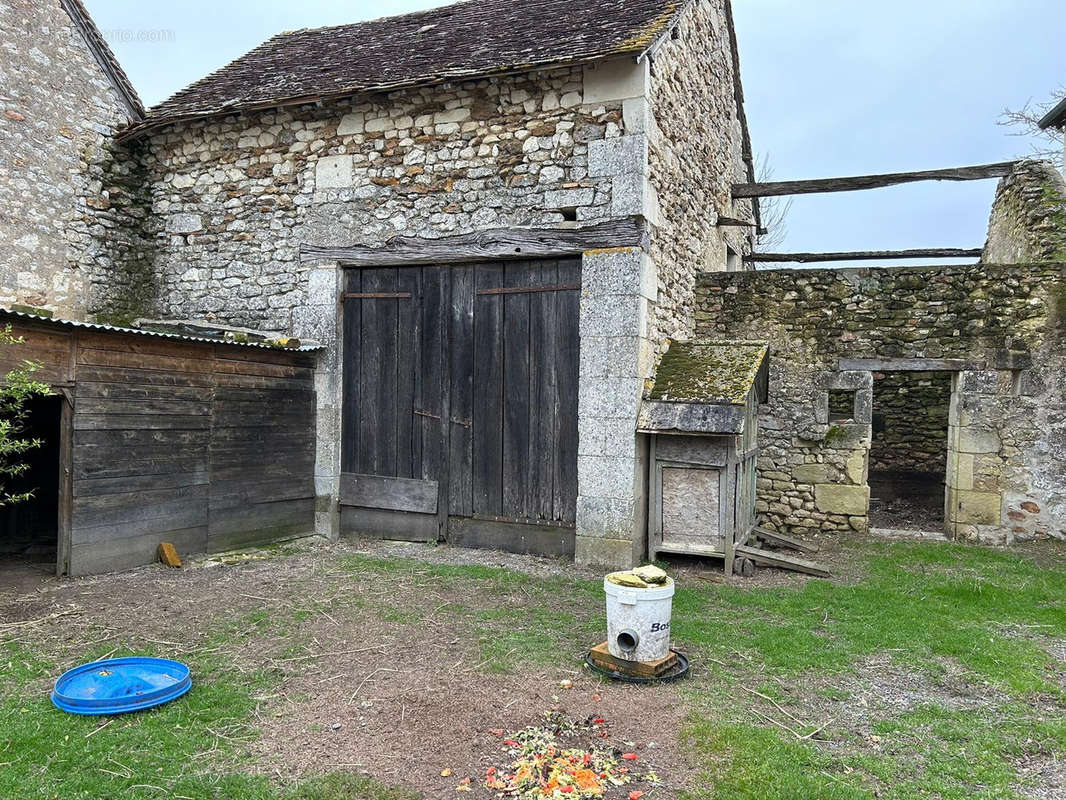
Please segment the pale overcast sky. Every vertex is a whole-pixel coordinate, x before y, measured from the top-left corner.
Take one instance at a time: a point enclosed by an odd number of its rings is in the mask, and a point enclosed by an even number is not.
[[[749,120],[756,152],[769,155],[777,180],[958,166],[1006,160],[1030,152],[1032,142],[1010,135],[995,123],[1004,107],[1044,100],[1066,83],[1066,4],[1061,0],[895,0],[889,3],[854,0],[734,0]],[[351,22],[448,4],[423,0],[190,0],[165,4],[141,0],[87,0],[86,4],[146,103],[152,105],[281,31]],[[796,198],[788,222],[789,238],[776,249],[791,251],[859,250],[982,245],[994,181],[959,184],[934,183],[867,192]]]

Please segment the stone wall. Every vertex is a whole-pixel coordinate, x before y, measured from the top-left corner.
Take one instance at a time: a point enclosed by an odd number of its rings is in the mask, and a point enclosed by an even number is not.
[[[590,175],[589,154],[592,143],[623,139],[622,102],[584,102],[584,73],[578,68],[406,90],[326,105],[299,107],[198,122],[156,133],[148,144],[147,165],[152,183],[153,234],[157,244],[156,270],[163,288],[160,312],[166,316],[218,318],[236,324],[286,332],[299,324],[298,315],[307,293],[307,269],[298,262],[299,245],[381,244],[396,234],[436,237],[497,227],[562,224],[566,219],[595,220],[609,216],[613,181],[608,167]],[[623,160],[627,151],[615,147],[614,159]]]
[[[692,332],[692,298],[696,274],[706,271],[724,271],[727,267],[727,247],[741,255],[751,252],[755,228],[716,227],[719,215],[753,221],[752,201],[731,202],[732,184],[749,180],[744,150],[745,138],[736,94],[735,67],[725,0],[694,3],[653,57],[649,102],[654,115],[650,124],[650,178],[659,203],[658,225],[652,243],[652,254],[658,270],[659,298],[651,322],[654,338],[688,338]]]
[[[133,155],[110,141],[115,131],[130,120],[125,104],[93,56],[81,34],[57,0],[5,0],[0,3],[0,193],[6,198],[0,209],[0,304],[20,303],[49,308],[66,317],[81,319],[93,310],[126,304],[129,294],[151,294],[150,271],[143,269],[145,252],[137,226],[146,214],[142,194],[147,190]]]
[[[1018,165],[1011,174],[1000,181],[990,218],[988,238],[982,260],[989,263],[1015,263],[1037,261],[1066,261],[1066,180],[1049,161],[1026,161]]]
[[[931,372],[927,373],[892,372],[874,374],[873,393],[873,438],[869,465],[871,471],[892,472],[915,472],[944,476],[948,446],[948,424],[952,389],[950,373]]]
[[[864,530],[868,523],[868,459],[872,433],[873,374],[895,359],[922,359],[924,368],[953,371],[953,393],[949,415],[948,531],[956,537],[1001,543],[1038,536],[1063,536],[1066,529],[1066,421],[1066,263],[1003,266],[983,264],[970,267],[768,271],[701,275],[697,288],[697,335],[708,337],[761,340],[771,344],[771,396],[760,417],[759,509],[770,526],[791,533]],[[849,421],[829,423],[829,391],[853,390],[855,407]],[[896,361],[896,367],[918,368],[913,361]]]

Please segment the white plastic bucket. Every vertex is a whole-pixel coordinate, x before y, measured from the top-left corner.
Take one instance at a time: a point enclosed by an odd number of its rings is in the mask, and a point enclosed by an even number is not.
[[[604,579],[606,602],[609,652],[616,658],[637,662],[654,662],[667,657],[670,653],[670,627],[675,586],[672,578],[666,585],[649,587],[645,589],[621,586]]]

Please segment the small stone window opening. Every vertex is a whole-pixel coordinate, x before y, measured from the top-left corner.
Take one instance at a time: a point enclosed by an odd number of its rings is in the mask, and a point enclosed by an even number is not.
[[[739,254],[731,247],[727,246],[726,266],[728,272],[737,272],[742,271],[742,260]]]
[[[673,41],[679,41],[682,37],[680,26],[675,26],[671,33],[671,37]]]
[[[855,415],[856,390],[829,390],[829,424],[836,424],[845,423],[854,419]]]
[[[558,211],[562,216],[564,221],[569,222],[576,222],[578,218],[577,207],[566,207],[558,209]]]
[[[1023,389],[1024,372],[1021,370],[1014,370],[1012,373],[1012,384],[1011,391],[1013,396],[1020,397],[1024,394]]]

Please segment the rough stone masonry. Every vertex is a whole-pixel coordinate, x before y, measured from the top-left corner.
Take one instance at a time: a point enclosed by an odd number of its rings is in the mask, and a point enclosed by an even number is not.
[[[1066,258],[1052,261],[1014,264],[980,263],[969,267],[784,270],[700,276],[697,292],[697,333],[704,337],[766,340],[772,345],[770,400],[759,419],[762,442],[758,486],[758,509],[771,527],[792,533],[865,531],[868,527],[869,493],[868,474],[874,407],[874,372],[929,370],[951,374],[948,440],[942,463],[946,484],[946,532],[956,538],[1004,544],[1023,539],[1066,535],[1066,390]],[[1042,165],[1027,164],[1002,182],[992,216],[989,250],[996,252],[996,241],[1021,241],[1032,220],[1056,217],[1066,197],[1061,180],[1050,182]],[[1050,228],[1013,252],[1023,259],[1057,257],[1066,228]],[[850,392],[853,412],[844,421],[830,420],[830,392]]]
[[[100,309],[106,317],[129,310],[129,306],[150,307],[154,300],[141,226],[146,216],[147,187],[136,150],[114,144],[114,134],[137,117],[140,107],[135,95],[126,96],[102,70],[85,37],[58,2],[0,3],[0,193],[5,198],[0,208],[0,303],[47,307],[61,315],[79,320]]]

